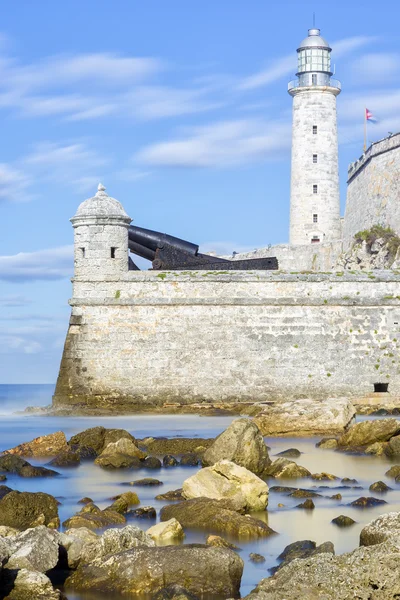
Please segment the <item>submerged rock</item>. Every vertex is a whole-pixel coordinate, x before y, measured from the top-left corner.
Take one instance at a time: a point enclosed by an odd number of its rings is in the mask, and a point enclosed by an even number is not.
[[[386,501],[372,497],[360,497],[348,505],[363,508],[367,508],[387,503]]]
[[[143,467],[149,469],[161,469],[162,465],[161,461],[158,458],[153,456],[148,456],[143,462]]]
[[[257,475],[262,475],[271,463],[264,440],[257,425],[249,419],[242,418],[233,421],[229,427],[216,438],[214,442],[203,455],[202,461],[204,466],[211,466],[222,460],[228,460],[251,471]]]
[[[207,539],[206,540],[206,544],[210,546],[218,547],[231,548],[229,549],[239,550],[239,548],[234,544],[230,542],[229,542],[221,537],[216,535],[208,535]]]
[[[294,462],[284,458],[278,458],[270,464],[266,471],[266,475],[268,475],[277,478],[302,478],[311,476],[311,472]]]
[[[22,477],[51,477],[59,475],[59,473],[53,470],[48,469],[44,467],[35,467],[25,460],[16,455],[6,455],[0,456],[0,471],[5,471],[10,473],[14,473]]]
[[[324,449],[336,449],[338,445],[338,442],[336,438],[322,438],[316,445],[316,447]]]
[[[319,481],[332,481],[337,480],[340,478],[336,476],[328,473],[323,472],[321,473],[316,473],[311,475],[311,479]]]
[[[181,456],[180,462],[180,466],[186,466],[191,467],[198,466],[200,462],[200,458],[197,454],[189,453]]]
[[[69,441],[69,445],[74,446],[92,449],[96,455],[100,454],[108,444],[116,442],[122,438],[129,440],[135,444],[135,438],[127,431],[123,429],[107,429],[99,425],[98,427],[90,428],[71,437]]]
[[[316,435],[342,432],[355,416],[356,412],[354,406],[348,398],[332,398],[321,401],[309,399],[302,399],[276,403],[259,404],[260,411],[254,420],[263,435],[291,435],[295,436]]]
[[[96,590],[111,594],[118,593],[140,595],[152,595],[172,584],[184,585],[188,591],[201,597],[239,598],[240,585],[243,569],[243,561],[236,553],[228,549],[198,545],[172,546],[151,548],[134,548],[112,556],[107,559],[98,559],[87,565],[80,566],[66,581],[66,588],[76,590]]]
[[[250,553],[249,556],[249,558],[252,562],[257,563],[264,563],[266,560],[264,556],[260,554],[256,553]]]
[[[343,515],[339,515],[338,517],[334,518],[331,522],[339,527],[348,527],[356,523],[353,519],[347,516]]]
[[[214,438],[168,438],[160,439],[150,438],[148,442],[144,444],[148,452],[157,455],[180,455],[188,453],[197,453],[198,448],[203,450],[209,447],[214,442]]]
[[[65,434],[61,431],[59,431],[48,435],[38,437],[32,440],[5,451],[4,454],[16,455],[30,457],[43,457],[54,456],[63,451],[68,451],[68,446]]]
[[[180,585],[176,584],[171,584],[166,587],[159,590],[156,594],[152,596],[152,600],[200,600],[196,595],[191,593],[187,589]]]
[[[338,443],[339,447],[352,447],[367,446],[377,442],[385,442],[400,432],[400,421],[396,419],[393,418],[389,419],[381,419],[361,422],[353,425],[339,438]]]
[[[300,457],[302,453],[297,449],[295,448],[291,448],[286,450],[285,450],[278,453],[277,456],[281,456],[291,458],[296,458]]]
[[[306,509],[307,510],[311,510],[315,509],[315,505],[312,499],[306,499],[304,502],[296,506],[296,508]]]
[[[22,530],[39,525],[45,525],[52,528],[57,528],[59,524],[57,500],[49,494],[38,492],[37,493],[12,491],[5,496],[0,500],[0,525],[11,527]]]
[[[360,534],[360,546],[370,546],[383,543],[384,542],[389,541],[398,546],[400,546],[400,512],[392,512],[380,516],[363,528]]]
[[[140,504],[140,501],[136,493],[132,492],[126,492],[111,499],[115,501],[105,510],[115,511],[121,514],[127,513],[129,507],[135,505]]]
[[[167,468],[176,466],[179,464],[177,460],[174,456],[170,455],[167,455],[163,457],[163,466]]]
[[[160,481],[156,479],[150,478],[143,478],[141,479],[132,481],[127,485],[136,486],[156,486],[163,485],[163,482]]]
[[[185,499],[182,494],[182,488],[180,488],[176,490],[171,490],[166,492],[162,494],[157,495],[155,498],[157,500],[178,501],[186,500]]]
[[[66,467],[72,467],[79,466],[81,459],[79,452],[73,451],[70,449],[63,451],[58,454],[48,463],[49,466]]]
[[[108,509],[102,510],[93,503],[88,503],[77,513],[62,523],[65,528],[79,528],[83,527],[96,530],[109,526],[120,524],[125,524],[126,520],[124,516],[117,511]]]
[[[390,439],[387,445],[385,446],[384,451],[387,456],[392,457],[400,456],[400,435],[396,435]]]
[[[198,498],[203,497],[217,499],[228,499],[239,509],[259,511],[265,509],[268,503],[268,485],[252,472],[247,469],[227,460],[222,460],[209,467],[204,468],[183,482],[182,495],[187,499]]]
[[[126,468],[138,466],[141,466],[140,460],[145,459],[146,454],[140,450],[131,440],[124,438],[120,438],[117,442],[109,443],[104,449],[100,455],[93,461],[98,465],[104,468]]]
[[[381,481],[379,481],[374,483],[369,487],[370,492],[371,491],[373,491],[383,493],[390,491],[393,488],[391,488],[385,483]]]
[[[156,519],[156,511],[154,507],[150,506],[144,506],[127,512],[128,516],[140,519]]]
[[[318,546],[317,546],[315,542],[310,540],[302,540],[290,544],[286,546],[282,553],[278,556],[278,560],[281,561],[279,565],[269,570],[273,573],[275,573],[296,559],[300,558],[304,558],[323,553],[335,554],[334,545],[330,542],[325,542]]]
[[[400,465],[394,465],[387,471],[386,471],[385,475],[391,478],[392,478],[396,479],[399,475],[400,477]]]
[[[202,498],[190,500],[163,507],[160,513],[160,517],[163,522],[174,517],[180,522],[183,527],[223,533],[239,539],[256,539],[269,536],[276,533],[261,520],[239,514],[230,508],[231,504],[226,501],[221,501]]]
[[[171,518],[171,519],[167,521],[161,522],[149,528],[146,533],[155,541],[159,543],[169,543],[172,541],[182,540],[185,536],[184,530],[179,522],[175,518]]]

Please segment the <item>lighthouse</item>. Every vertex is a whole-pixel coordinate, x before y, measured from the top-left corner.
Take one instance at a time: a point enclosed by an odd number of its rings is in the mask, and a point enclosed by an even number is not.
[[[290,219],[290,244],[298,245],[326,243],[340,238],[340,210],[336,98],[341,90],[340,82],[332,78],[331,63],[331,48],[321,35],[319,29],[313,28],[308,31],[308,35],[301,43],[298,49],[298,66],[297,79],[289,83],[288,90],[293,99]]]

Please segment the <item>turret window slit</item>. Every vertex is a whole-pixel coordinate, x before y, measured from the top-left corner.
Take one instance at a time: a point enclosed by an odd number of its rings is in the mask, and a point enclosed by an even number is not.
[[[111,247],[111,258],[115,258],[116,248],[117,247]]]
[[[85,258],[85,248],[83,247],[80,248],[81,253],[81,257],[84,258]]]

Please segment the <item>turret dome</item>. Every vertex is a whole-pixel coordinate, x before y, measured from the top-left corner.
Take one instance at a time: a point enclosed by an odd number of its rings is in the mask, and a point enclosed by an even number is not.
[[[320,30],[316,28],[308,29],[308,37],[304,38],[300,44],[298,50],[299,51],[304,48],[314,48],[316,47],[321,48],[325,48],[331,50],[330,46],[324,38],[320,34]]]
[[[109,196],[106,192],[106,188],[100,183],[98,186],[98,191],[94,196],[82,202],[79,206],[73,219],[89,217],[118,218],[125,219],[130,221],[130,218],[119,201]]]

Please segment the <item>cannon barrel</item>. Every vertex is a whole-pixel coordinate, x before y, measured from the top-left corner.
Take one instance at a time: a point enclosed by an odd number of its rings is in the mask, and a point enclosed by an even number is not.
[[[129,243],[129,249],[133,252],[150,260],[154,260],[154,255],[151,257],[149,250],[155,253],[158,248],[163,248],[164,245],[172,246],[178,250],[197,256],[199,246],[195,244],[170,235],[161,233],[147,229],[134,226],[130,226],[128,229]],[[144,251],[146,251],[147,256],[143,256]]]

